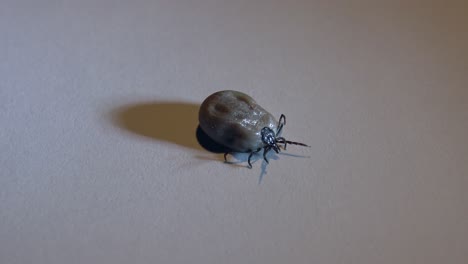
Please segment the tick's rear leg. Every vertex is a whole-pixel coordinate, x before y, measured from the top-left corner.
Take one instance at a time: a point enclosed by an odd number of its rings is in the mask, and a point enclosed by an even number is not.
[[[227,162],[227,155],[231,153],[229,152],[225,152],[224,155],[224,161]]]

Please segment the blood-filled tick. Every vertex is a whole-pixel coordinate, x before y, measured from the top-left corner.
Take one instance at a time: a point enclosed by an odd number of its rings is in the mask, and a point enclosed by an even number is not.
[[[213,140],[229,149],[224,155],[225,160],[228,153],[237,152],[249,153],[248,162],[250,168],[252,168],[251,159],[254,153],[259,153],[263,148],[263,158],[268,163],[266,155],[272,148],[276,153],[280,153],[280,144],[285,150],[287,144],[291,144],[309,147],[308,145],[301,143],[289,141],[280,136],[284,125],[286,124],[286,117],[282,114],[278,120],[261,106],[257,104],[255,100],[242,92],[228,90],[217,92],[207,97],[201,105],[199,112],[199,121],[201,129]]]

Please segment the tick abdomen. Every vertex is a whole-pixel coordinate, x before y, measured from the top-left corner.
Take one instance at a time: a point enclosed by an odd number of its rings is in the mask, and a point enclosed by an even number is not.
[[[251,152],[263,147],[266,145],[262,141],[260,132],[265,126],[274,129],[278,126],[276,119],[272,115],[259,105],[256,102],[253,98],[243,93],[235,91],[221,91],[211,95],[202,103],[199,113],[199,118],[200,126],[205,133],[216,142],[236,152]]]

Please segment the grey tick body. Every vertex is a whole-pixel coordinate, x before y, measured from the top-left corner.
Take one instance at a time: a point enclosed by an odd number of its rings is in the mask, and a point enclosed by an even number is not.
[[[266,155],[272,148],[277,154],[280,150],[278,143],[284,144],[284,150],[287,144],[292,144],[306,146],[305,144],[288,141],[280,136],[283,125],[285,125],[285,117],[283,114],[278,121],[267,111],[255,102],[253,98],[241,92],[235,91],[227,90],[217,92],[206,98],[200,107],[199,116],[200,127],[211,139],[235,152],[243,152],[250,153],[248,161],[250,167],[252,167],[250,160],[253,154],[258,152],[264,149],[263,157],[267,163]],[[225,158],[228,153],[225,153]]]

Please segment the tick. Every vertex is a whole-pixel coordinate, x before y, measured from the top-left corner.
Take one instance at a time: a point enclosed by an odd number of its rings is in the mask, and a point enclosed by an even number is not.
[[[199,122],[201,128],[211,139],[230,150],[224,154],[225,161],[228,154],[235,152],[249,153],[248,160],[249,168],[252,168],[251,159],[254,154],[260,152],[263,148],[263,158],[268,163],[266,156],[269,151],[273,149],[276,153],[280,153],[280,145],[285,149],[288,144],[310,147],[305,144],[286,140],[285,138],[280,136],[284,125],[286,124],[286,117],[282,113],[278,120],[271,114],[262,107],[251,97],[241,92],[229,90],[217,92],[207,97],[201,105],[199,112]]]

